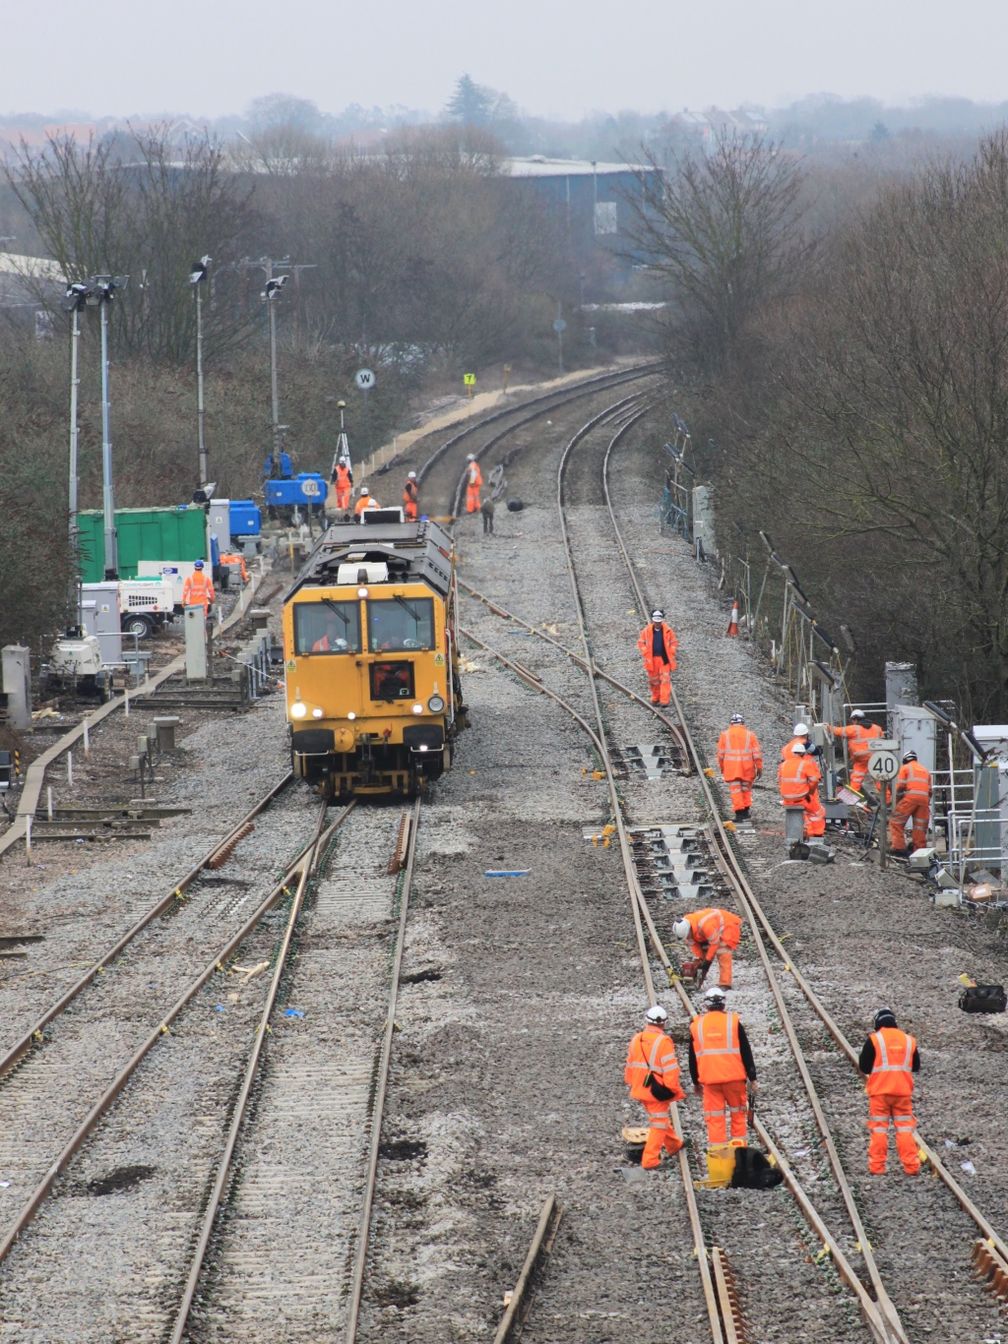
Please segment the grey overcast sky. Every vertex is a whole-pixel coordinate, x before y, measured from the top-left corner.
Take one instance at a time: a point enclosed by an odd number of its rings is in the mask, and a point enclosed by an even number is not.
[[[982,102],[1007,98],[1008,0],[627,0],[386,0],[377,4],[319,0],[38,0],[9,14],[5,25],[0,112],[49,112],[78,107],[96,115],[171,112],[210,116],[242,111],[255,96],[279,91],[310,99],[326,112],[354,103],[440,110],[461,72],[508,94],[528,113],[574,118],[594,109],[652,111],[749,101],[772,105],[821,91],[902,101],[929,94],[961,95]]]

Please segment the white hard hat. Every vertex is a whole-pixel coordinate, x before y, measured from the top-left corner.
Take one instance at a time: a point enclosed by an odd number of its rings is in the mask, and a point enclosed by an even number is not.
[[[796,736],[808,735],[809,729],[807,725],[803,723],[795,723],[793,730],[793,734]]]
[[[647,1009],[645,1016],[647,1022],[653,1024],[664,1024],[667,1020],[668,1016],[667,1012],[661,1004],[654,1004]]]
[[[714,986],[706,990],[704,1000],[707,1005],[711,1007],[719,1004],[723,1006],[726,1001],[724,988]]]
[[[664,620],[664,612],[660,609],[654,609],[651,614],[651,621],[660,621]]]
[[[860,709],[853,709],[850,714],[851,719],[859,719],[865,717],[865,712]]]
[[[730,715],[730,724],[744,724],[744,716],[738,713]]]
[[[475,460],[475,454],[471,453],[467,455],[467,461],[471,462]]]
[[[416,475],[417,475],[416,471],[412,470],[408,472],[408,479],[416,479]]]
[[[796,743],[792,748],[793,754],[806,754],[806,747],[801,743]]]
[[[684,918],[673,923],[673,931],[676,937],[680,939],[686,939],[690,932],[690,926],[687,920]]]
[[[359,490],[359,494],[363,496],[370,494],[368,485],[361,485]]]

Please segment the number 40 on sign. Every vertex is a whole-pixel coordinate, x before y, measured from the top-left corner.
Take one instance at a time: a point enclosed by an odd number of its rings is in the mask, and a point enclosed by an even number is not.
[[[868,768],[870,775],[877,780],[889,780],[895,778],[899,769],[898,743],[894,741],[876,739],[871,745],[871,752]]]

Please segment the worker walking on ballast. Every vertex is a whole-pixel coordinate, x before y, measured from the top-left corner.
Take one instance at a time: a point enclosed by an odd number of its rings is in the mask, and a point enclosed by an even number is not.
[[[403,488],[403,498],[404,520],[409,521],[416,521],[418,517],[418,488],[416,471],[410,470]]]
[[[641,1163],[643,1169],[659,1168],[663,1149],[673,1156],[683,1147],[683,1140],[674,1133],[670,1113],[670,1103],[685,1100],[674,1043],[665,1031],[668,1016],[661,1004],[654,1004],[646,1010],[644,1027],[632,1037],[628,1047],[624,1076],[631,1098],[642,1103],[648,1115],[648,1132]]]
[[[911,750],[903,755],[901,767],[895,778],[895,806],[889,825],[889,842],[891,855],[903,858],[912,851],[906,845],[906,825],[908,820],[912,821],[911,845],[914,850],[926,846],[932,784],[930,771],[918,762],[917,753]]]
[[[756,735],[747,728],[742,715],[737,713],[731,716],[729,727],[719,735],[717,750],[717,762],[723,778],[728,785],[731,796],[735,821],[749,820],[752,801],[752,784],[762,776],[763,760],[761,747]]]
[[[725,990],[713,986],[705,992],[703,1013],[692,1019],[690,1029],[689,1071],[695,1088],[702,1090],[704,1118],[709,1146],[725,1145],[730,1137],[734,1146],[746,1146],[748,1127],[747,1113],[749,1104],[757,1089],[756,1070],[750,1045],[737,1013],[726,1011]]]
[[[806,839],[822,837],[825,833],[826,813],[819,796],[819,784],[822,776],[819,767],[799,741],[791,749],[790,757],[782,761],[777,772],[781,803],[786,807],[801,807],[805,810],[804,835]]]
[[[211,605],[215,599],[215,594],[211,577],[204,572],[204,562],[201,558],[194,561],[194,568],[192,573],[188,575],[184,581],[182,595],[182,607],[197,606],[203,606],[204,616],[208,618]]]
[[[689,948],[695,964],[690,973],[699,975],[698,984],[701,984],[714,960],[718,961],[719,985],[721,989],[731,989],[733,965],[732,953],[739,945],[741,933],[741,918],[731,911],[714,907],[685,913],[673,925],[673,931],[678,938],[689,941]],[[682,974],[689,973],[684,965]]]
[[[916,1039],[898,1028],[894,1012],[883,1007],[875,1015],[873,1032],[866,1040],[859,1057],[858,1069],[867,1078],[866,1089],[869,1104],[868,1125],[869,1132],[868,1165],[871,1174],[884,1174],[886,1169],[889,1121],[894,1123],[896,1150],[907,1175],[917,1175],[921,1166],[916,1137],[916,1122],[912,1111],[913,1075],[921,1069]]]
[[[669,706],[671,698],[671,672],[677,669],[677,638],[671,627],[665,623],[663,610],[656,609],[652,612],[650,621],[641,632],[637,641],[650,687],[652,705]]]
[[[350,509],[353,483],[353,475],[349,461],[341,457],[337,462],[332,475],[332,483],[334,487],[337,509],[346,512]]]
[[[483,479],[479,464],[476,459],[474,454],[469,454],[467,458],[466,475],[466,512],[470,514],[478,512],[480,508],[480,491],[483,484]]]

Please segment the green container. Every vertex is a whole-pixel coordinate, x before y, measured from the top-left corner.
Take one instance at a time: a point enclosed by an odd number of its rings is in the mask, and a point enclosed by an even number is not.
[[[143,509],[123,509],[115,511],[119,578],[136,578],[140,560],[161,561],[189,561],[207,557],[205,510],[199,505]],[[103,513],[97,510],[87,510],[78,514],[82,582],[99,582],[105,577]]]

